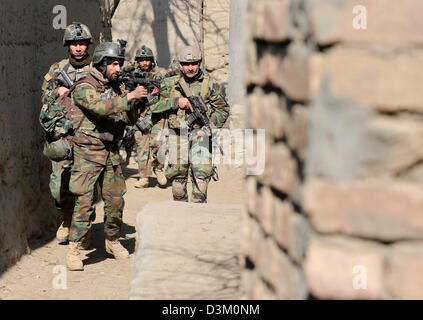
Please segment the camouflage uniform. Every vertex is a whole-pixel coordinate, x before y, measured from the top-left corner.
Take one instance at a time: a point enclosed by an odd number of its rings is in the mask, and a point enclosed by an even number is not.
[[[182,75],[167,78],[162,82],[159,102],[152,107],[153,119],[155,115],[166,115],[170,131],[169,140],[169,165],[166,173],[168,178],[173,179],[172,186],[172,191],[174,200],[181,201],[188,201],[187,184],[187,178],[190,172],[193,184],[191,201],[196,202],[207,202],[207,188],[210,180],[214,173],[214,168],[211,162],[211,142],[209,136],[197,137],[192,140],[188,139],[187,130],[183,126],[190,113],[178,107],[178,99],[182,97],[186,97],[178,82]],[[194,96],[202,96],[208,108],[207,114],[212,128],[221,128],[225,122],[229,115],[229,106],[226,101],[224,89],[215,80],[199,71],[199,73],[193,82],[189,83],[187,82]],[[202,126],[197,119],[192,128],[198,129]],[[189,151],[189,160],[184,154],[188,154]]]
[[[64,59],[59,62],[53,64],[44,78],[42,86],[42,103],[45,107],[41,110],[40,119],[46,117],[46,113],[52,112],[49,106],[53,105],[58,96],[58,88],[66,83],[60,73],[62,70],[66,72],[71,80],[75,82],[89,74],[89,65],[92,57],[88,55],[83,61],[76,61],[71,57]],[[66,227],[70,225],[72,215],[74,206],[74,197],[69,191],[68,185],[70,176],[70,172],[73,162],[72,160],[66,160],[62,161],[52,161],[52,172],[50,176],[50,181],[49,185],[51,193],[55,201],[56,206],[63,215],[64,225]],[[63,40],[63,45],[67,46],[71,40],[87,40],[88,44],[92,42],[89,29],[84,25],[80,25],[82,33],[75,35],[75,23],[73,23],[66,28]]]
[[[150,142],[155,139],[153,131],[148,135],[143,134],[134,126],[135,132],[134,134],[135,138],[135,159],[138,165],[140,178],[147,178],[151,173],[152,163],[154,159],[150,146]],[[139,102],[140,108],[139,119],[147,118],[146,122],[150,123],[151,112],[149,112],[150,106],[158,102],[158,96],[147,103],[146,99]],[[151,69],[152,74],[152,78],[156,80],[164,78],[166,71],[162,68],[156,66]],[[136,71],[139,72],[144,72],[137,64]]]
[[[95,88],[90,84],[84,83],[77,85],[72,94],[72,98],[75,106],[72,119],[73,123],[79,123],[85,114],[85,118],[82,122],[74,137],[74,164],[71,171],[70,184],[70,190],[76,197],[75,208],[69,238],[73,243],[83,241],[91,227],[90,217],[94,211],[94,186],[98,180],[102,190],[102,197],[104,201],[104,228],[107,239],[112,241],[119,238],[121,229],[124,204],[123,196],[126,192],[125,182],[120,164],[119,149],[118,141],[108,142],[100,139],[101,134],[111,129],[108,115],[119,114],[125,122],[134,123],[136,119],[136,109],[130,107],[127,102],[126,95],[122,95],[119,87],[112,87],[98,70],[92,67],[90,73],[104,89]]]
[[[72,166],[72,160],[66,160],[58,162],[52,161],[52,172],[50,176],[50,184],[49,184],[51,193],[56,202],[57,207],[66,215],[70,211],[71,215],[73,211],[73,197],[68,191],[68,184],[70,173],[70,169]],[[43,91],[42,100],[43,104],[48,103],[48,98],[52,102],[58,98],[57,90],[58,86],[57,82],[54,79],[60,78],[59,74],[61,70],[65,70],[71,80],[75,82],[89,74],[89,65],[84,66],[81,68],[76,68],[70,64],[69,59],[65,59],[52,65],[48,73],[44,77],[44,82],[42,87]]]

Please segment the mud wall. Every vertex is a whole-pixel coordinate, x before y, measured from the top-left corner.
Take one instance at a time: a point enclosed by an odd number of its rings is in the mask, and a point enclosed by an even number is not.
[[[266,163],[264,175],[246,177],[247,194],[243,242],[243,282],[249,299],[423,299],[423,278],[420,271],[423,267],[423,219],[422,158],[423,101],[421,96],[423,25],[419,17],[423,3],[417,0],[405,0],[398,6],[383,0],[364,1],[344,0],[264,0],[248,2],[247,14],[251,28],[246,31],[248,52],[245,64],[245,82],[248,120],[247,128],[266,129]]]
[[[53,13],[53,8],[58,5],[57,1],[3,0],[0,4],[0,63],[1,67],[0,88],[0,270],[18,260],[21,255],[28,251],[28,240],[41,235],[46,229],[56,225],[57,213],[48,187],[51,164],[42,154],[43,133],[38,122],[39,111],[41,107],[40,102],[42,79],[51,64],[65,57],[67,53],[62,44],[63,29],[56,30],[53,26],[53,20],[60,14],[59,10]],[[103,18],[107,12],[104,6],[100,7],[103,1],[89,0],[64,0],[59,3],[66,8],[66,22],[81,21],[89,26],[97,43],[100,36],[104,39],[111,38],[110,30],[107,25],[107,19]],[[56,26],[64,23],[58,18]]]
[[[128,41],[127,59],[133,58],[137,49],[143,44],[151,48],[157,57],[158,65],[167,68],[172,59],[176,58],[178,52],[184,45],[194,45],[204,50],[204,62],[206,70],[220,81],[227,83],[227,74],[229,54],[228,44],[229,40],[229,0],[189,0],[121,0],[112,18],[112,30],[113,40],[124,39]]]

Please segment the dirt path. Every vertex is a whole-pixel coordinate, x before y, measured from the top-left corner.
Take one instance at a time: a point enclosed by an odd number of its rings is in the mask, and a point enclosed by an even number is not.
[[[137,175],[136,165],[132,164],[123,170],[127,179],[127,192],[125,196],[124,227],[121,241],[131,254],[131,258],[123,261],[116,260],[104,251],[103,214],[102,203],[97,205],[97,216],[93,225],[92,244],[90,250],[83,251],[85,270],[81,272],[75,272],[65,271],[65,258],[67,250],[67,245],[59,245],[55,240],[55,230],[48,231],[42,238],[30,241],[31,254],[23,256],[20,261],[0,276],[0,299],[38,299],[42,300],[57,299],[128,299],[131,270],[131,262],[135,249],[136,232],[135,228],[136,214],[150,201],[164,201],[172,199],[171,188],[160,188],[154,178],[150,178],[155,186],[147,189],[136,189],[134,185]],[[225,203],[240,204],[243,200],[242,169],[223,166],[219,170],[220,181],[210,183],[208,199],[210,203]],[[59,289],[64,282],[59,281],[66,278],[66,289]]]

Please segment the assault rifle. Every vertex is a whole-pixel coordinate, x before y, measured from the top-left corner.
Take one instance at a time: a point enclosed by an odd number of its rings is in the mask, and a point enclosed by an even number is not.
[[[206,115],[207,107],[204,101],[201,96],[194,96],[188,86],[184,78],[181,76],[179,83],[184,92],[188,99],[194,111],[191,113],[186,121],[187,127],[192,128],[193,123],[197,120],[201,121],[202,127],[206,128],[211,133],[209,120]]]
[[[62,69],[60,72],[60,74],[62,77],[64,81],[65,86],[68,88],[72,87],[72,86],[74,83],[70,78],[66,72]]]
[[[136,71],[134,66],[128,66],[130,67],[123,68],[118,77],[118,82],[124,83],[126,88],[130,91],[136,90],[134,89],[139,86],[143,86],[147,88],[149,97],[146,99],[150,100],[153,95],[158,95],[161,81],[153,79],[151,72],[140,72]]]
[[[186,121],[187,126],[191,129],[195,121],[199,120],[202,126],[202,130],[209,136],[211,136],[212,139],[216,144],[219,148],[222,155],[224,154],[223,150],[218,140],[216,140],[218,136],[213,136],[213,134],[210,126],[210,122],[207,116],[206,117],[207,108],[206,104],[201,96],[194,96],[188,86],[184,78],[180,77],[179,83],[181,87],[188,99],[192,107],[193,111],[188,117]]]
[[[48,84],[51,86],[52,85],[61,87],[65,87],[68,89],[70,89],[74,83],[70,78],[68,74],[63,69],[50,81],[52,82]]]
[[[144,118],[142,119],[138,119],[135,124],[139,131],[140,130],[143,134],[148,135],[150,132],[151,126],[150,121],[151,123],[151,117],[147,118],[149,119]]]
[[[134,66],[130,66],[123,69],[119,75],[118,80],[119,82],[124,83],[126,88],[131,91],[135,90],[136,86],[142,86],[146,87],[148,92],[147,101],[150,102],[154,96],[158,95],[160,91],[159,87],[161,82],[159,79],[153,79],[151,72],[140,72],[136,71]],[[143,120],[137,120],[136,127],[144,134],[148,134],[150,130],[150,125]]]

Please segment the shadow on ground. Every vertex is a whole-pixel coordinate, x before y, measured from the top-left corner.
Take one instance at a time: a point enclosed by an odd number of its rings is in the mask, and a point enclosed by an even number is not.
[[[105,249],[104,223],[103,222],[99,223],[92,224],[91,240],[91,244],[89,250],[94,250],[85,255],[89,258],[83,260],[84,265],[88,265],[98,263],[103,261],[109,258],[113,258],[113,256],[107,253]],[[124,223],[122,227],[122,232],[120,242],[128,251],[131,254],[135,252],[135,244],[136,240],[135,237],[127,237],[127,235],[136,233],[135,227]]]

